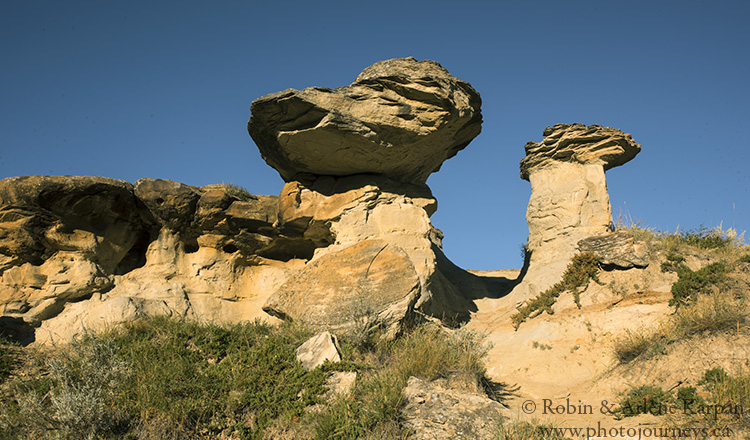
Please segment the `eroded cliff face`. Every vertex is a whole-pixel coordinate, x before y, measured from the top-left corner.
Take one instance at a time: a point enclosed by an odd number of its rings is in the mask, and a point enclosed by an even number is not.
[[[267,317],[260,309],[266,298],[311,256],[313,245],[304,237],[280,233],[274,226],[278,213],[278,198],[274,196],[253,196],[227,185],[211,185],[199,188],[161,179],[142,179],[134,184],[109,178],[72,176],[29,176],[3,179],[0,183],[0,313],[3,326],[41,341],[69,339],[87,328],[94,330],[110,325],[152,315],[171,315],[221,322]]]
[[[416,314],[431,316],[451,325],[467,321],[481,298],[499,298],[511,292],[510,302],[526,301],[559,280],[573,254],[592,249],[617,267],[631,267],[648,263],[641,249],[626,235],[608,233],[612,221],[604,171],[629,161],[641,147],[620,130],[596,125],[560,124],[545,129],[542,143],[528,142],[520,175],[531,182],[532,192],[526,216],[529,226],[529,263],[518,280],[474,275],[453,265],[442,251],[442,233],[429,221],[438,206],[425,180],[481,132],[480,96],[469,84],[454,77],[438,63],[407,58],[379,62],[365,69],[351,85],[335,89],[312,88],[275,93],[253,101],[248,129],[264,158],[287,181],[279,196],[252,195],[229,185],[209,185],[200,188],[162,179],[142,179],[134,183],[100,177],[60,176],[13,177],[0,181],[0,324],[41,341],[68,340],[80,332],[153,315],[169,315],[219,322],[277,318],[301,322],[336,331],[347,331],[362,325],[382,327],[393,336]]]

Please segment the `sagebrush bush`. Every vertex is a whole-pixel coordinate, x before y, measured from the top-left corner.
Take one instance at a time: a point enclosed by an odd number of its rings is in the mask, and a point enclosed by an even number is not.
[[[47,377],[41,380],[36,379],[16,385],[16,398],[10,402],[2,415],[2,427],[17,435],[8,438],[46,438],[51,435],[63,438],[91,438],[114,435],[122,431],[126,420],[124,415],[115,405],[117,386],[131,373],[128,365],[116,355],[116,348],[112,342],[90,336],[86,336],[80,340],[73,341],[65,350],[60,350],[46,360]]]

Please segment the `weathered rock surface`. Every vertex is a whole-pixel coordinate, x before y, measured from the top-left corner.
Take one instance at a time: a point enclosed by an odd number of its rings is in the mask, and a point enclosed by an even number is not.
[[[597,125],[586,126],[579,123],[573,124],[557,124],[544,130],[544,140],[539,143],[530,141],[525,146],[526,155],[520,164],[522,178],[528,180],[532,170],[538,170],[559,162],[567,162],[583,164],[600,164],[606,170],[623,164],[634,158],[640,151],[640,145],[634,142],[631,135],[614,128]]]
[[[0,179],[0,313],[3,323],[16,327],[27,326],[39,340],[68,339],[86,327],[96,328],[158,314],[165,314],[219,321],[236,321],[266,316],[261,307],[269,295],[305,263],[297,257],[299,249],[290,247],[286,242],[306,239],[282,234],[274,227],[278,214],[278,197],[249,195],[229,185],[211,185],[199,188],[161,179],[140,179],[134,186],[127,182],[99,177],[65,176],[28,176]],[[307,249],[307,257],[312,257],[312,249]]]
[[[326,254],[312,261],[301,271],[293,276],[273,294],[263,308],[267,312],[277,317],[337,331],[355,330],[358,325],[365,327],[375,325],[383,326],[391,334],[399,333],[402,322],[418,298],[420,283],[411,260],[401,248],[380,240],[364,240],[347,248]]]
[[[379,240],[403,251],[408,257],[418,278],[419,286],[415,308],[450,323],[465,320],[473,309],[472,299],[490,296],[498,296],[508,281],[502,278],[488,279],[471,274],[453,265],[442,253],[442,233],[432,225],[428,217],[436,211],[437,204],[427,186],[403,184],[381,176],[367,175],[357,175],[340,178],[322,177],[305,182],[295,181],[287,183],[281,193],[279,201],[279,228],[282,233],[304,237],[317,245],[311,265],[318,259],[367,240]],[[318,289],[318,283],[299,285],[297,289],[301,298],[297,301],[306,302],[310,291]],[[276,304],[277,313],[292,316],[283,310],[285,304]],[[341,271],[357,271],[356,267],[348,268],[344,260]],[[306,282],[310,280],[297,278],[296,283]]]
[[[601,264],[605,266],[610,266],[622,269],[627,269],[635,267],[642,268],[648,266],[649,262],[648,248],[642,244],[636,243],[632,234],[626,231],[620,231],[615,233],[592,237],[579,241],[578,247],[581,252],[594,252],[601,260]]]
[[[508,280],[494,279],[488,282],[453,265],[442,253],[442,233],[433,227],[429,219],[438,206],[425,182],[430,174],[438,170],[442,163],[467,145],[481,130],[481,99],[469,84],[452,76],[438,63],[405,58],[383,61],[366,68],[350,86],[334,89],[310,88],[299,91],[291,89],[263,97],[253,102],[248,129],[264,158],[287,182],[280,195],[278,224],[279,232],[290,239],[278,243],[312,258],[306,270],[296,276],[269,300],[266,310],[277,316],[340,329],[359,324],[341,308],[351,307],[352,299],[376,310],[375,323],[395,332],[413,308],[451,323],[465,320],[475,308],[472,301],[477,298],[501,294]],[[320,284],[327,271],[339,267],[336,279],[357,287],[361,277],[361,261],[332,256],[370,240],[385,243],[388,250],[399,254],[395,261],[404,269],[403,276],[410,281],[397,289],[407,289],[397,293],[388,285],[381,301],[370,307],[371,295],[356,295],[336,283]],[[368,277],[385,280],[392,276],[387,266],[377,266],[384,273],[378,276],[371,267]],[[411,276],[416,275],[416,291],[412,291]],[[309,310],[302,308],[311,302],[317,305]]]
[[[452,76],[436,62],[405,58],[382,61],[365,69],[351,85],[334,89],[314,87],[299,91],[291,89],[261,97],[253,102],[248,130],[267,163],[278,171],[285,181],[297,180],[303,174],[342,176],[367,173],[379,174],[401,182],[424,183],[430,174],[438,170],[443,162],[465,147],[481,130],[481,101],[478,93],[467,83]]]
[[[610,203],[605,176],[605,170],[622,164],[633,158],[640,150],[640,145],[634,142],[631,136],[616,129],[594,125],[586,127],[582,124],[558,124],[544,130],[544,139],[541,143],[529,142],[525,147],[527,155],[521,162],[521,177],[530,181],[532,189],[526,216],[529,227],[528,248],[530,256],[523,282],[513,292],[520,300],[535,296],[561,279],[569,261],[578,249],[578,243],[588,237],[606,234],[611,230],[612,220]]]
[[[500,428],[504,409],[502,405],[484,396],[452,389],[446,389],[435,383],[429,383],[415,377],[409,377],[404,394],[406,403],[402,413],[405,427],[413,429],[415,433],[408,438],[418,440],[462,439],[487,440],[499,438]]]
[[[330,362],[339,362],[341,358],[337,349],[335,337],[329,331],[324,331],[310,338],[298,348],[295,353],[297,360],[301,362],[305,369],[312,370],[321,365],[327,360]]]

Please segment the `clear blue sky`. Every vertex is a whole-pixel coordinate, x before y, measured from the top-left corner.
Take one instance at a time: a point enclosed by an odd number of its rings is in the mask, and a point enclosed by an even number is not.
[[[607,172],[612,208],[661,231],[719,225],[750,230],[750,109],[750,3],[746,1],[411,1],[342,2],[200,1],[80,1],[0,0],[0,177],[34,174],[102,175],[132,182],[142,177],[166,178],[197,186],[221,182],[238,184],[257,194],[278,194],[284,181],[261,158],[246,129],[250,103],[255,98],[288,88],[348,86],[363,68],[379,60],[407,56],[438,61],[454,75],[471,83],[483,98],[483,133],[427,180],[440,204],[432,222],[445,233],[444,247],[448,256],[462,267],[480,269],[520,267],[520,246],[526,239],[525,211],[531,186],[518,175],[525,142],[541,140],[544,126],[575,122],[612,126],[632,134],[643,150],[632,162]]]

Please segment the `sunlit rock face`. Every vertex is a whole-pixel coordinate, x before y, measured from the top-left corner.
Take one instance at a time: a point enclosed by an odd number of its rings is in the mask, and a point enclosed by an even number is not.
[[[467,83],[456,78],[434,61],[417,61],[413,57],[381,61],[365,69],[351,85],[334,89],[315,87],[298,90],[291,89],[261,97],[252,103],[248,130],[267,163],[278,171],[285,181],[291,181],[304,174],[342,176],[366,173],[382,175],[396,181],[411,183],[425,183],[430,174],[438,170],[443,162],[465,147],[481,130],[481,100],[478,93]]]
[[[526,214],[529,231],[527,250],[531,253],[528,269],[523,282],[513,292],[521,297],[536,295],[559,281],[572,256],[579,251],[577,243],[589,237],[602,235],[610,231],[612,223],[611,209],[605,176],[605,170],[624,164],[640,152],[640,145],[634,142],[631,136],[617,129],[596,125],[586,126],[582,124],[558,124],[543,131],[544,139],[540,142],[528,142],[525,147],[526,154],[520,165],[521,177],[530,182],[532,191]]]
[[[271,318],[260,309],[267,298],[311,257],[316,244],[301,236],[281,234],[275,227],[278,214],[278,196],[253,196],[228,185],[210,185],[199,188],[163,179],[141,179],[134,184],[110,178],[79,176],[27,176],[0,179],[0,327],[28,340],[65,342],[87,330],[95,330],[153,315],[169,315],[218,322],[234,322],[257,318]]]
[[[313,257],[306,267],[269,298],[264,309],[276,316],[332,329],[350,329],[364,309],[372,311],[375,321],[394,335],[415,309],[453,323],[466,318],[471,310],[471,298],[489,295],[487,288],[476,277],[452,265],[442,253],[442,233],[433,227],[429,219],[438,206],[425,182],[449,158],[465,147],[481,131],[481,97],[469,84],[454,77],[436,62],[406,58],[381,61],[365,69],[351,85],[331,90],[323,88],[291,89],[254,100],[248,130],[266,162],[277,170],[287,183],[280,194],[278,226],[280,232],[306,238],[316,245]],[[350,254],[360,248],[368,250],[365,261]],[[396,282],[396,272],[404,278]]]

